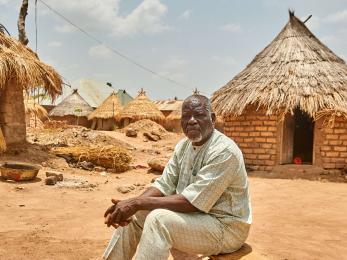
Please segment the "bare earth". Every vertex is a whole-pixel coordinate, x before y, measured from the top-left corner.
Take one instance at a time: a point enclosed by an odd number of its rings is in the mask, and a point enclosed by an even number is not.
[[[171,153],[174,145],[180,137],[174,134],[159,142],[144,142],[142,136],[136,139],[125,137],[123,133],[109,132],[107,134],[131,145],[137,149],[132,152],[135,156],[134,166],[141,165],[136,169],[120,174],[103,174],[70,168],[59,159],[53,167],[63,171],[65,179],[73,179],[72,183],[84,181],[81,188],[71,187],[45,186],[44,167],[35,181],[16,183],[0,181],[0,259],[99,259],[112,233],[112,229],[103,225],[103,212],[109,205],[110,198],[126,198],[141,193],[156,175],[148,172],[149,168],[144,168],[148,159],[159,154],[167,156]],[[300,180],[266,179],[251,177],[250,182],[253,210],[253,225],[247,242],[254,250],[244,259],[256,259],[261,256],[267,259],[347,259],[347,223],[346,219],[347,209],[347,186],[343,183],[324,182]],[[126,194],[118,193],[117,186],[132,185],[135,189]],[[24,158],[19,155],[12,158],[19,160],[30,161],[30,158]],[[9,158],[0,158],[2,161]]]

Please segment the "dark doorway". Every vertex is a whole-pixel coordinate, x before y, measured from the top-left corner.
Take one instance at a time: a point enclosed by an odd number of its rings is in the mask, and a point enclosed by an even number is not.
[[[308,164],[312,164],[313,150],[313,143],[314,123],[313,119],[306,113],[297,108],[294,112],[294,120],[295,124],[294,133],[293,158],[299,158],[303,163]]]

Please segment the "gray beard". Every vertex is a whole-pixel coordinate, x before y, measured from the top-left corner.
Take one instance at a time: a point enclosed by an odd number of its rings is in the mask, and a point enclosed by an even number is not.
[[[198,142],[200,142],[202,139],[203,138],[201,132],[200,135],[197,137],[191,139],[192,138],[189,138],[190,140],[191,141],[195,143]]]

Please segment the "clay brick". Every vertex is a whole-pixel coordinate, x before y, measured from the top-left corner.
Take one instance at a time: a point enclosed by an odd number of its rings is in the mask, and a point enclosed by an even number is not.
[[[256,137],[258,138],[254,138],[255,142],[265,143],[266,142],[266,138]]]
[[[273,168],[273,166],[265,166],[263,170],[266,171],[271,171]]]
[[[276,154],[276,150],[274,149],[266,149],[266,153],[271,155],[275,155]]]
[[[343,145],[347,146],[347,141],[343,141]]]
[[[251,125],[251,122],[247,121],[243,121],[239,124],[241,124],[241,126],[247,126]]]
[[[331,162],[338,164],[340,164],[343,163],[341,164],[345,163],[345,158],[331,158]]]
[[[323,157],[325,158],[322,158],[323,163],[330,163],[331,162],[331,158]]]
[[[275,165],[275,161],[271,160],[267,160],[263,163],[268,166]]]
[[[237,131],[228,133],[228,136],[234,137],[235,135],[236,137],[240,136],[240,132],[235,132]]]
[[[260,132],[251,132],[250,131],[249,136],[255,137],[260,136]]]
[[[327,136],[326,134],[326,139],[333,140],[337,140],[339,136],[338,135],[328,134]]]
[[[333,129],[329,128],[325,128],[324,127],[323,132],[327,134],[331,134],[335,131]]]
[[[254,131],[254,127],[252,126],[248,126],[243,128],[245,129],[243,130],[248,131]]]
[[[345,152],[347,151],[347,147],[341,146],[335,146],[334,149],[334,151]]]
[[[323,151],[330,151],[331,149],[331,147],[329,146],[321,146],[320,150]]]
[[[236,128],[235,126],[235,131],[239,131],[240,132],[244,131],[244,128],[239,126],[237,126]]]
[[[269,128],[268,126],[268,131],[276,132],[277,130],[277,128],[275,127],[270,126]]]
[[[330,139],[329,144],[333,146],[340,145],[344,142],[341,140],[331,140]]]
[[[264,123],[263,124],[267,126],[276,126],[276,123],[278,122],[274,121],[264,121]]]
[[[262,126],[263,125],[263,121],[252,121],[251,125],[252,124],[254,126]]]
[[[257,131],[267,131],[267,127],[265,126],[256,126],[255,129]]]
[[[347,135],[340,135],[340,138],[338,139],[343,140],[347,140]]]
[[[340,155],[340,157],[347,158],[347,152],[341,152]]]
[[[257,159],[257,155],[256,154],[248,153],[249,154],[244,154],[244,157],[247,159]]]
[[[258,159],[262,159],[266,160],[270,159],[271,155],[269,154],[260,154],[259,156],[258,154]]]
[[[334,129],[334,133],[337,134],[342,134],[347,133],[347,130],[345,129]]]
[[[249,144],[247,143],[240,143],[238,146],[241,148],[248,148],[249,146]]]
[[[334,163],[323,163],[323,168],[326,169],[332,169],[336,168]]]
[[[250,146],[248,147],[257,148],[261,147],[261,144],[256,142],[252,142],[247,144]]]
[[[275,135],[271,132],[261,132],[261,136],[267,137],[271,137]]]
[[[248,137],[249,135],[249,133],[247,132],[240,132],[240,136],[244,137]]]
[[[276,143],[276,139],[274,138],[267,138],[266,142],[267,140],[267,143]]]
[[[248,138],[244,138],[244,142],[249,143],[254,142],[254,138],[250,137]]]
[[[255,153],[260,154],[265,154],[266,150],[261,148],[255,148],[254,151]]]
[[[326,152],[326,156],[329,157],[338,157],[339,156],[339,152]]]
[[[272,148],[273,145],[271,144],[266,143],[262,143],[261,146],[263,148]]]
[[[242,152],[245,154],[252,154],[253,153],[253,149],[249,148],[246,148],[242,149]]]

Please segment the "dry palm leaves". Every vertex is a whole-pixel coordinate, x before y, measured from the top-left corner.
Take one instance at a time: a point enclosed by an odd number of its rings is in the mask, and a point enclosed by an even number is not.
[[[115,170],[118,172],[123,172],[129,169],[129,165],[132,159],[131,155],[124,149],[120,147],[113,146],[97,147],[91,148],[83,146],[76,146],[72,147],[61,147],[54,149],[54,153],[58,156],[68,156],[72,157],[75,161],[80,162],[85,161],[93,163],[94,165],[101,166],[105,168],[110,168]]]

